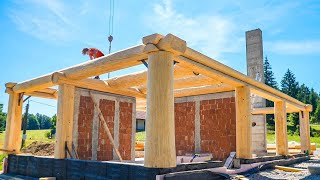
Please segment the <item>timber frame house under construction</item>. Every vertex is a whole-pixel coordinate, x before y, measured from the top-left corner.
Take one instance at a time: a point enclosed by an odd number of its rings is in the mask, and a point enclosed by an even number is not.
[[[128,48],[100,58],[60,70],[49,74],[19,83],[6,83],[6,91],[9,95],[8,112],[4,146],[4,150],[14,154],[19,153],[21,145],[21,137],[20,133],[21,127],[23,96],[32,96],[44,98],[57,99],[58,103],[54,159],[66,159],[65,146],[72,150],[72,144],[74,95],[75,87],[136,98],[136,110],[143,110],[147,112],[144,166],[148,167],[167,168],[176,166],[176,159],[174,117],[174,98],[224,92],[235,91],[236,119],[236,158],[252,159],[252,130],[251,116],[258,114],[275,114],[276,155],[288,155],[287,120],[287,113],[300,112],[300,126],[301,148],[302,152],[310,151],[310,139],[309,114],[312,110],[312,106],[301,102],[281,92],[251,78],[195,50],[188,47],[185,41],[171,34],[164,36],[156,33],[143,38],[143,44]],[[90,79],[90,77],[139,65],[146,62],[149,70],[104,80]],[[273,101],[276,107],[260,108],[251,108],[251,94]],[[53,86],[58,86],[58,90],[49,87]]]

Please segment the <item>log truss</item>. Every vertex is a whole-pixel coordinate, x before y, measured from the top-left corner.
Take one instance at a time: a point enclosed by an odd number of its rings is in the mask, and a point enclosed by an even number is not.
[[[148,53],[158,51],[168,51],[174,53],[174,59],[176,63],[174,66],[174,91],[175,97],[179,97],[221,92],[230,91],[234,91],[236,87],[248,86],[252,94],[257,95],[272,101],[285,101],[289,112],[311,111],[311,107],[285,94],[251,78],[229,67],[186,46],[186,42],[171,34],[164,36],[158,34],[154,34],[143,38],[143,45],[134,46],[97,59],[64,69],[39,77],[19,83],[7,83],[7,87],[6,92],[10,94],[15,93],[22,93],[33,96],[47,98],[56,99],[58,94],[57,90],[48,88],[60,84],[70,84],[79,87],[129,96],[133,96],[144,102],[146,97],[147,91],[146,85],[147,77],[147,70],[140,72],[126,75],[105,80],[87,79],[90,77],[122,69],[141,64],[141,60],[147,60]],[[252,114],[265,114],[272,113],[273,109],[254,109]],[[144,106],[140,106],[142,110]]]
[[[58,98],[58,90],[49,87],[67,85],[128,96],[137,97],[137,109],[142,110],[146,110],[148,89],[147,82],[148,70],[130,74],[105,80],[90,79],[90,77],[142,64],[141,60],[147,62],[151,54],[161,51],[165,51],[173,54],[172,64],[174,62],[173,71],[173,82],[173,93],[174,97],[182,97],[221,92],[234,91],[242,97],[248,98],[248,94],[259,96],[275,102],[283,102],[285,109],[266,108],[254,109],[250,107],[240,107],[245,112],[251,112],[251,114],[282,114],[278,117],[284,117],[282,113],[291,112],[300,112],[308,113],[312,110],[312,106],[303,103],[281,92],[251,78],[221,63],[214,59],[200,53],[195,50],[188,47],[185,41],[171,34],[164,36],[157,34],[153,34],[142,38],[143,44],[126,49],[74,66],[67,68],[39,77],[19,83],[6,83],[6,92],[15,97],[17,95],[21,96],[26,95],[54,99]],[[243,118],[236,122],[246,122],[242,130],[240,126],[239,132],[246,129],[249,121],[245,118],[251,117],[246,113],[241,113],[238,118]],[[240,133],[239,137],[248,140],[250,135],[247,133]],[[243,99],[238,101],[238,105],[243,104],[247,106],[249,103]],[[247,153],[243,157],[251,157]],[[10,150],[11,147],[4,147]]]

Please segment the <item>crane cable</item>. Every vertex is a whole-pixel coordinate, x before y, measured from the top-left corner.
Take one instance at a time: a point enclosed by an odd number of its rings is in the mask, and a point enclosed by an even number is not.
[[[109,16],[109,34],[108,38],[109,44],[109,55],[111,52],[111,50],[113,38],[112,34],[113,36],[113,25],[114,9],[114,0],[110,0]],[[108,80],[110,77],[110,73],[108,73]]]

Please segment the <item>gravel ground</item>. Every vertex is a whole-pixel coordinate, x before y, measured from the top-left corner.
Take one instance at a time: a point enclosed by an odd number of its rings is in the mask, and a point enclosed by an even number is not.
[[[287,172],[280,170],[274,169],[273,171],[272,169],[260,172],[252,175],[247,178],[251,179],[263,180],[276,179],[285,179],[294,180],[298,179],[309,180],[320,180],[320,175],[312,175],[308,172],[307,167],[310,166],[320,166],[320,159],[317,159],[313,158],[310,160],[305,162],[292,165],[292,167],[301,168],[301,169],[305,169],[305,171],[299,172]]]

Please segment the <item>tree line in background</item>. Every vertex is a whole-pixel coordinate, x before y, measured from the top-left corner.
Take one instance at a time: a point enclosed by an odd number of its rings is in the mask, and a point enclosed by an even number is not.
[[[48,129],[55,128],[56,120],[56,115],[55,115],[52,117],[47,116],[42,114],[36,113],[38,114],[28,114],[27,129],[28,130]],[[5,130],[6,118],[6,116],[7,114],[3,112],[3,104],[0,104],[0,132]]]
[[[264,66],[265,84],[279,90],[288,95],[299,100],[300,101],[306,104],[310,104],[313,106],[313,110],[310,114],[311,123],[318,124],[320,123],[320,94],[316,92],[313,88],[307,86],[303,83],[301,84],[297,81],[294,73],[289,69],[285,73],[280,82],[280,87],[276,80],[272,71],[272,68],[267,57],[266,57],[264,62]],[[299,113],[290,113],[287,120],[292,127],[295,132],[299,134]],[[267,115],[267,124],[270,126],[274,126],[274,115]],[[274,103],[267,100],[266,105],[268,107],[274,107]],[[290,129],[287,131],[290,133]],[[312,136],[312,130],[311,133]]]

